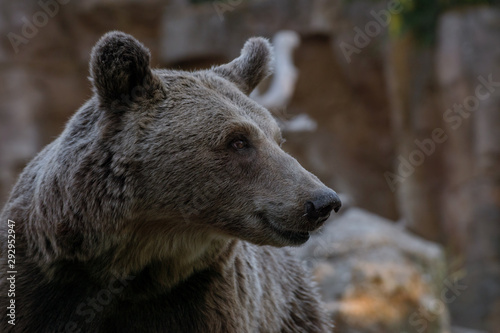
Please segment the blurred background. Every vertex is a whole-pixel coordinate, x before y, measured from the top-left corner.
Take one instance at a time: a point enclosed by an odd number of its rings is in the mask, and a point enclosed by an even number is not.
[[[272,40],[276,49],[277,73],[252,96],[270,109],[281,123],[287,143],[283,146],[307,168],[343,196],[344,207],[311,242],[296,251],[314,272],[328,309],[337,322],[337,332],[500,332],[500,9],[494,1],[393,0],[389,1],[333,0],[96,0],[78,1],[64,0],[16,1],[0,0],[0,206],[4,203],[20,171],[33,156],[60,133],[69,117],[92,95],[88,78],[89,52],[101,35],[110,30],[121,30],[135,36],[151,50],[153,66],[192,70],[226,62],[236,57],[248,36],[263,36]]]

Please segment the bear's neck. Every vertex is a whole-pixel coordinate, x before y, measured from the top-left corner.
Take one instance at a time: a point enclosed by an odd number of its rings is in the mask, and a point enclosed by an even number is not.
[[[174,287],[196,273],[209,268],[222,271],[234,256],[234,249],[238,242],[237,240],[212,233],[197,226],[181,228],[168,228],[167,225],[180,225],[163,222],[161,228],[155,228],[154,224],[144,223],[138,228],[131,229],[130,240],[116,252],[112,270],[121,276],[145,275],[158,286],[168,290]]]

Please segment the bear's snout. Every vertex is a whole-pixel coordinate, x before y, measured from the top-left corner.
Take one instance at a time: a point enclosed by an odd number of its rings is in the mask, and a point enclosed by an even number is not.
[[[337,193],[332,190],[328,189],[327,190],[316,193],[311,200],[307,201],[304,206],[305,208],[305,215],[309,222],[316,224],[315,226],[318,227],[329,217],[332,210],[338,212],[341,206],[341,201]]]

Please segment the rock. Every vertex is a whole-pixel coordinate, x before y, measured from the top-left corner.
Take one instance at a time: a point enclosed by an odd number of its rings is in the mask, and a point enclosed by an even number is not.
[[[452,318],[457,325],[496,332],[500,326],[500,241],[500,131],[500,65],[500,48],[497,43],[500,38],[500,10],[496,7],[477,6],[449,12],[442,16],[438,31],[437,72],[442,98],[443,117],[449,139],[446,143],[445,156],[447,174],[443,196],[443,227],[447,242],[457,255],[464,258],[466,274],[464,282],[468,287],[458,301],[451,304]]]
[[[337,331],[345,333],[364,332],[369,333],[408,332],[449,332],[449,322],[446,301],[442,296],[445,267],[444,253],[440,246],[407,233],[399,226],[390,221],[358,208],[350,208],[343,215],[333,219],[303,247],[295,250],[313,270],[321,292],[336,323]]]
[[[391,101],[393,129],[397,154],[392,172],[384,172],[389,187],[397,192],[399,210],[407,228],[413,232],[426,239],[438,242],[442,240],[442,236],[440,225],[440,202],[443,176],[441,155],[443,139],[442,121],[439,111],[438,99],[434,71],[434,53],[432,48],[419,46],[411,34],[392,39],[386,61],[388,90]]]
[[[257,36],[271,37],[279,30],[285,29],[294,30],[301,34],[321,34],[330,33],[336,25],[340,5],[340,1],[315,0],[311,1],[295,0],[276,0],[274,1],[208,1],[195,5],[188,5],[186,1],[178,1],[170,6],[165,11],[162,28],[162,40],[161,53],[162,61],[169,64],[181,62],[191,59],[219,58],[220,57],[231,58],[238,54],[242,44],[248,37]]]

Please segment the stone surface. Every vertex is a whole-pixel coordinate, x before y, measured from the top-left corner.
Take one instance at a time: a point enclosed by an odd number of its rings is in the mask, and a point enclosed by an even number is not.
[[[442,236],[440,223],[441,215],[440,199],[441,195],[443,174],[442,165],[442,158],[443,140],[440,135],[435,135],[435,131],[442,133],[442,121],[438,105],[437,86],[434,73],[434,53],[432,49],[420,47],[410,34],[402,38],[396,38],[391,41],[390,46],[386,59],[386,73],[391,104],[393,131],[396,142],[396,156],[393,171],[384,173],[387,183],[397,194],[400,212],[406,228],[427,239],[435,241],[442,241]]]
[[[239,53],[241,42],[252,36],[262,36],[270,38],[277,32],[285,29],[294,30],[301,34],[329,34],[336,25],[340,1],[312,0],[282,0],[268,1],[256,0],[254,1],[205,1],[199,4],[189,6],[187,1],[178,1],[167,8],[164,13],[162,32],[161,56],[164,63],[173,63],[223,57],[232,58]]]
[[[499,111],[500,99],[500,48],[496,45],[500,37],[500,8],[477,7],[464,11],[454,11],[443,16],[440,24],[437,72],[442,93],[443,110],[452,109],[444,120],[449,139],[446,143],[445,157],[447,174],[443,198],[444,234],[448,236],[448,241],[464,259],[467,273],[464,282],[469,288],[461,297],[460,302],[454,302],[451,306],[454,321],[459,325],[496,332],[500,326],[500,185],[500,115]],[[487,81],[493,82],[485,85]]]
[[[358,208],[350,208],[340,216],[331,219],[318,235],[314,236],[305,246],[296,250],[308,266],[313,269],[321,292],[335,320],[338,332],[371,332],[376,333],[399,332],[449,332],[449,317],[442,291],[446,289],[445,260],[443,251],[440,246],[411,235],[390,221]]]

